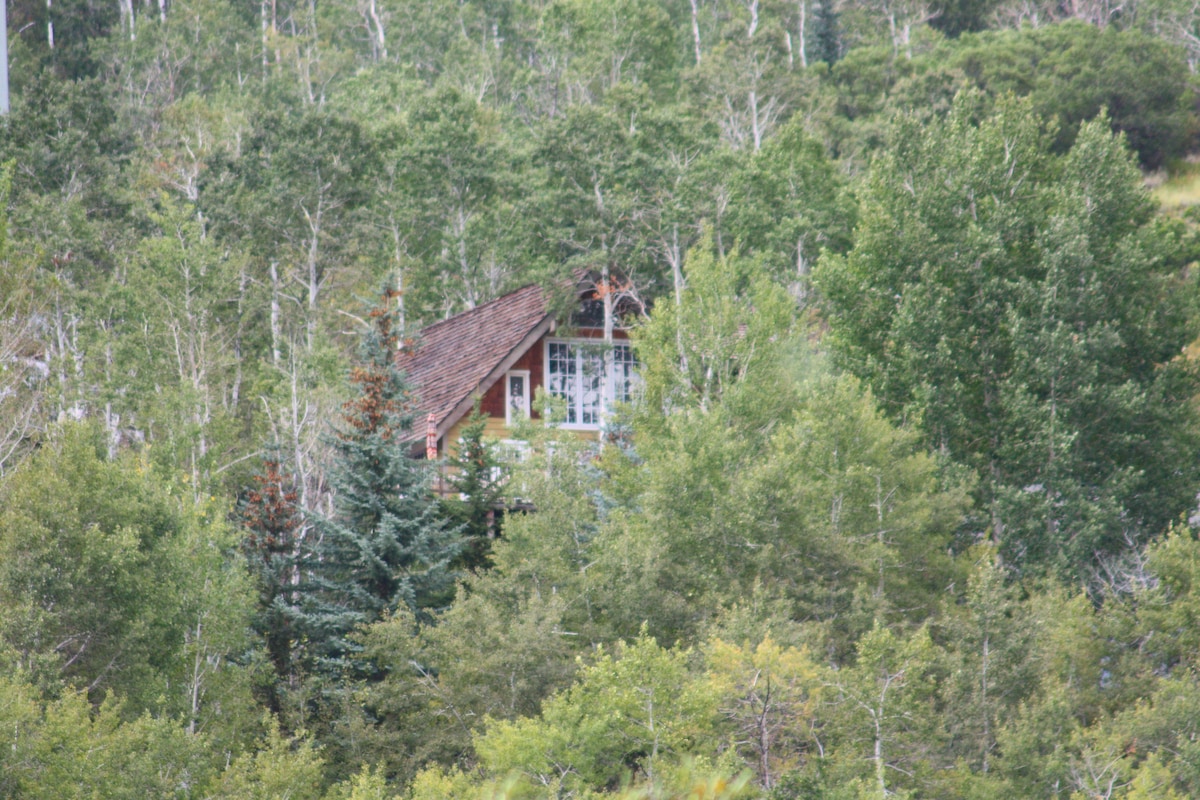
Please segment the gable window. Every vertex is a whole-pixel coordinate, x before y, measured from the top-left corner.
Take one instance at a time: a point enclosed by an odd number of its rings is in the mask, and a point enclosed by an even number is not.
[[[599,428],[604,412],[614,401],[627,402],[631,399],[635,380],[635,363],[629,343],[620,342],[613,344],[610,350],[594,340],[548,340],[546,355],[546,387],[551,394],[564,400],[566,404],[565,426],[592,429]],[[610,356],[611,374],[605,375],[606,350]]]
[[[506,378],[506,425],[510,427],[519,421],[528,419],[530,415],[529,370],[515,370],[507,373]]]

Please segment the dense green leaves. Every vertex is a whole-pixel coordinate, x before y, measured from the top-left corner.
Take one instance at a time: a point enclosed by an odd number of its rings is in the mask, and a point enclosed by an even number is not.
[[[1194,370],[1176,355],[1190,337],[1169,265],[1156,258],[1148,222],[1149,208],[1124,150],[1099,122],[1085,126],[1069,155],[1053,156],[1048,134],[1022,104],[1011,103],[976,126],[968,95],[961,95],[949,120],[918,133],[916,118],[902,118],[893,133],[893,149],[872,169],[858,241],[848,257],[827,259],[819,281],[828,298],[835,348],[842,363],[866,379],[892,413],[919,416],[929,444],[978,469],[990,534],[1016,563],[1077,571],[1095,554],[1110,553],[1161,530],[1189,502],[1193,459],[1179,445],[1189,437]]]
[[[193,505],[181,486],[164,486],[143,461],[130,456],[107,462],[94,428],[72,426],[63,430],[5,484],[0,519],[0,546],[4,554],[0,590],[5,606],[0,635],[34,682],[50,691],[60,684],[88,692],[95,699],[112,690],[137,700],[131,710],[162,706],[185,713],[199,724],[209,701],[219,699],[224,689],[204,697],[233,665],[221,659],[246,647],[247,584],[239,572],[224,561],[224,550],[232,545],[230,534],[211,505]]]
[[[483,797],[830,798],[1184,797],[1197,795],[1196,538],[1187,524],[1196,496],[1194,214],[1157,217],[1134,166],[1180,170],[1195,137],[1196,10],[1183,2],[828,2],[824,0],[399,0],[87,2],[9,3],[14,110],[0,124],[5,183],[0,283],[0,793],[6,797],[409,798]],[[582,267],[636,313],[642,391],[611,416],[599,443],[542,423],[522,428],[524,461],[505,463],[476,420],[446,478],[458,492],[435,503],[410,448],[409,386],[391,369],[395,346],[418,327],[532,282],[560,284]],[[357,297],[394,286],[388,309],[365,320]]]
[[[380,305],[371,311],[359,362],[352,367],[350,379],[357,393],[344,404],[342,419],[333,431],[335,460],[329,476],[337,495],[334,515],[316,520],[316,543],[303,545],[297,594],[311,664],[324,671],[346,668],[345,657],[358,648],[346,638],[356,626],[377,620],[384,612],[402,608],[417,613],[446,603],[453,581],[451,566],[463,546],[459,530],[440,518],[429,487],[430,476],[427,463],[415,460],[409,452],[413,425],[405,377],[394,362],[399,336],[391,291],[384,291]]]

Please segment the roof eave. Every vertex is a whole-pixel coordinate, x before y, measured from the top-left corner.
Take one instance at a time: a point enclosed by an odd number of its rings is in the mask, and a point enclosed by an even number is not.
[[[476,386],[473,390],[467,393],[437,425],[437,435],[439,439],[443,436],[475,406],[475,398],[484,394],[545,334],[552,331],[556,321],[551,314],[545,314],[541,319]]]

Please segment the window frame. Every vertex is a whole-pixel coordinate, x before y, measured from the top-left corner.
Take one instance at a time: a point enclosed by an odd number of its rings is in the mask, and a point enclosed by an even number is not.
[[[551,393],[551,345],[566,345],[575,360],[574,383],[574,409],[577,420],[584,417],[584,355],[589,348],[600,352],[603,362],[604,348],[611,347],[600,338],[584,337],[545,337],[543,343],[543,385],[547,393]],[[573,422],[565,421],[558,423],[558,427],[569,430],[586,431],[600,431],[613,403],[618,402],[614,375],[602,375],[599,406],[597,412],[598,421],[594,423]],[[629,354],[628,362],[636,375],[636,360],[633,356],[631,343],[625,338],[611,342],[612,349],[625,348]],[[561,395],[553,395],[565,400]],[[618,363],[614,357],[613,364]]]
[[[505,425],[510,428],[520,420],[513,420],[514,407],[512,402],[511,385],[511,378],[520,377],[524,379],[524,393],[522,407],[524,414],[524,420],[529,420],[531,413],[531,401],[530,370],[510,370],[505,373],[504,381],[505,385]]]

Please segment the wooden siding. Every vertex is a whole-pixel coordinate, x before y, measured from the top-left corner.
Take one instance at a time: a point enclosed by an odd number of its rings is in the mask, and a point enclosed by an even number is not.
[[[480,409],[487,417],[484,434],[487,439],[500,440],[514,438],[506,423],[505,405],[506,393],[506,381],[501,379],[486,391],[481,400]],[[563,338],[556,334],[549,334],[536,341],[510,368],[515,371],[528,371],[531,418],[536,420],[541,418],[534,399],[538,389],[545,385],[545,339],[550,338]],[[455,423],[440,443],[440,457],[451,457],[457,453],[457,443],[461,437],[465,419]],[[602,329],[571,329],[569,338],[599,339],[603,337]],[[572,431],[583,440],[597,440],[600,432],[592,430]],[[614,339],[624,341],[629,339],[625,330],[614,330]]]
[[[499,440],[511,438],[510,430],[505,426],[505,421],[503,417],[489,416],[485,423],[484,434],[485,439]],[[449,431],[444,439],[441,455],[445,457],[453,457],[457,455],[458,445],[463,429],[467,424],[465,419],[455,424]]]

